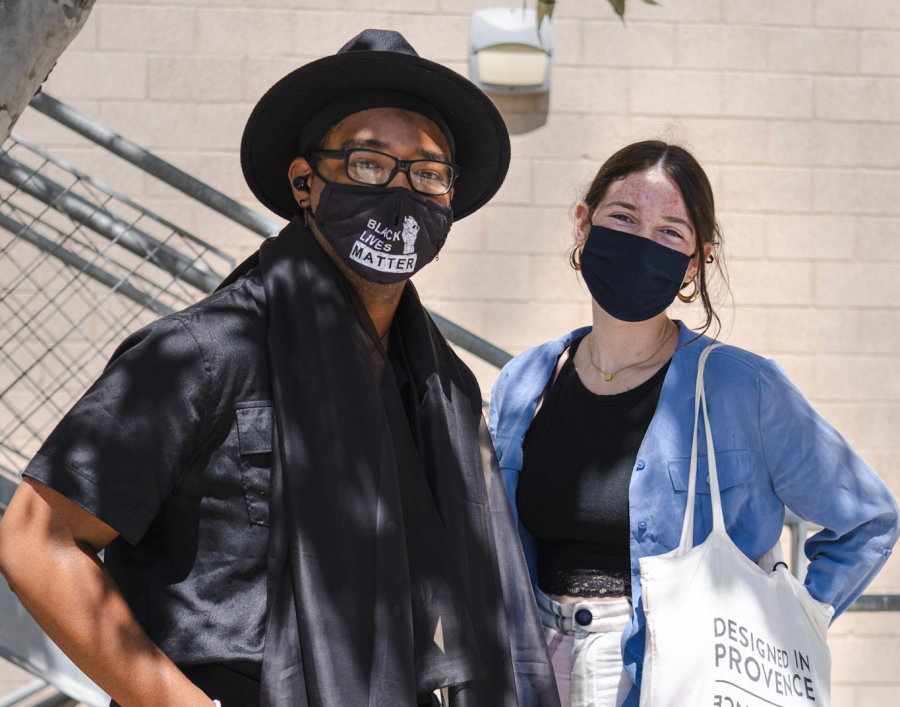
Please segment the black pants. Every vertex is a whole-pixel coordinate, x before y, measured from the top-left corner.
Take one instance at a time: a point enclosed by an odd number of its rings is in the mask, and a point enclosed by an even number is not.
[[[218,700],[223,707],[260,707],[260,683],[253,679],[224,666],[216,664],[209,664],[182,669],[184,674],[212,700]],[[110,707],[121,707],[114,701],[110,701]]]
[[[260,683],[253,679],[227,667],[216,664],[209,664],[184,669],[185,675],[211,698],[219,701],[223,707],[260,707]]]

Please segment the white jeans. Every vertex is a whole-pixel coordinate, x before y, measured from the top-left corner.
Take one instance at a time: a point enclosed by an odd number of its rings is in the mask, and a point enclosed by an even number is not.
[[[582,601],[565,604],[557,603],[535,587],[538,606],[560,695],[561,707],[620,707],[628,693],[632,683],[623,666],[620,643],[621,635],[632,614],[631,601],[626,598],[601,602]],[[585,627],[573,618],[581,609],[590,612],[591,620]],[[578,616],[583,620],[587,616],[583,613]]]

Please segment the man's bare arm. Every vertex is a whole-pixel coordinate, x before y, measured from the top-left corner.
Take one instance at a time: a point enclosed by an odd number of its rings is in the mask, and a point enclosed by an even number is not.
[[[159,707],[163,705],[209,707],[211,700],[187,679],[150,639],[135,618],[111,575],[96,554],[118,536],[113,529],[71,501],[42,483],[26,478],[15,493],[0,523],[0,571],[25,607],[54,642],[93,680],[123,707]]]

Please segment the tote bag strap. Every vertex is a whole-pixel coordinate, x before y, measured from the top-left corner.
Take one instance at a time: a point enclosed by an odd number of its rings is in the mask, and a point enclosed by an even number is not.
[[[686,512],[679,546],[675,554],[679,556],[685,554],[693,548],[693,537],[697,470],[698,460],[698,441],[699,413],[702,402],[712,507],[713,511],[713,530],[725,532],[714,448],[703,379],[706,362],[712,351],[723,344],[716,342],[709,346],[701,353],[698,366],[695,394],[695,403],[694,426],[690,465]]]

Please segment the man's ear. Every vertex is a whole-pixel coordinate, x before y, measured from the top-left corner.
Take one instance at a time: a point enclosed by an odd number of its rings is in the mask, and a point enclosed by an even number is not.
[[[591,229],[590,209],[585,201],[579,201],[576,205],[574,215],[575,222],[574,233],[576,244],[580,251],[583,248]]]
[[[310,192],[309,181],[312,174],[312,169],[305,157],[297,157],[292,162],[289,168],[288,176],[295,200],[302,206],[308,207],[310,204]]]

